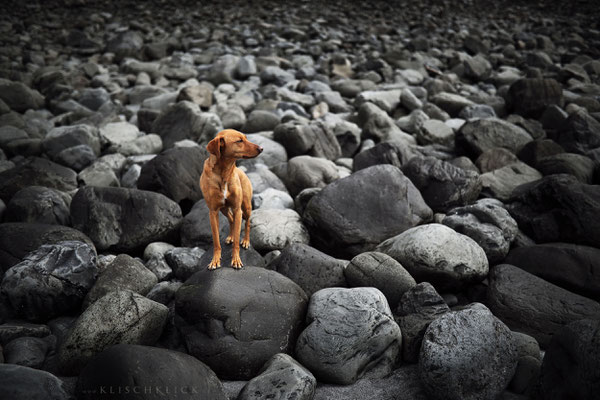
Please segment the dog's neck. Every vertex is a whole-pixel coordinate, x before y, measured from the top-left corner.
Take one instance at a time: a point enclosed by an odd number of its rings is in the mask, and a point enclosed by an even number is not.
[[[211,154],[210,159],[212,166],[213,171],[216,175],[221,177],[221,184],[223,185],[229,181],[231,177],[236,166],[236,158],[223,158],[217,159],[217,157]]]

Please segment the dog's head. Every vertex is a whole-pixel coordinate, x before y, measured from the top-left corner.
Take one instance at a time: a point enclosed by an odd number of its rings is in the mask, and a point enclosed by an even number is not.
[[[256,157],[263,151],[262,147],[249,141],[243,133],[232,129],[227,129],[218,133],[216,137],[208,143],[207,148],[208,152],[216,156],[217,159],[225,158],[234,159],[247,159]]]

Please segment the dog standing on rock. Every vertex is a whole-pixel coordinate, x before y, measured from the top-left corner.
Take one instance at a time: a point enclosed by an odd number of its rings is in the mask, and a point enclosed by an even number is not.
[[[208,143],[207,149],[210,154],[209,158],[205,161],[202,174],[200,178],[200,187],[209,210],[210,222],[213,240],[213,257],[207,269],[215,269],[221,267],[221,248],[219,236],[219,210],[227,217],[230,227],[230,232],[226,240],[227,245],[233,243],[231,266],[240,269],[243,265],[239,253],[242,217],[246,220],[245,233],[244,238],[241,243],[242,247],[248,248],[250,243],[250,217],[252,209],[252,185],[245,173],[236,166],[236,160],[254,158],[262,152],[263,148],[249,141],[243,133],[231,129],[227,129],[218,133],[216,137]]]

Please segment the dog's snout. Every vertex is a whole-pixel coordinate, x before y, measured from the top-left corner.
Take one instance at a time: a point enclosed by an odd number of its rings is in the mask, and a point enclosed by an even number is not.
[[[258,150],[259,154],[262,153],[264,149],[262,148],[264,147],[258,146]]]

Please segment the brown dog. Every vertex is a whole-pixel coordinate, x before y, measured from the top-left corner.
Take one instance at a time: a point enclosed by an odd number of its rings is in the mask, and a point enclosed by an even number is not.
[[[230,232],[226,240],[227,245],[233,243],[231,267],[240,269],[243,265],[239,255],[240,238],[242,217],[246,220],[245,235],[241,245],[245,248],[249,248],[249,243],[252,190],[251,183],[245,173],[236,167],[236,160],[256,157],[263,151],[262,147],[248,141],[245,135],[235,130],[228,129],[220,132],[206,147],[211,156],[205,161],[203,172],[200,179],[200,186],[209,211],[214,250],[213,257],[207,269],[215,269],[221,266],[221,249],[219,235],[219,223],[218,212],[220,211],[227,217],[230,227]]]

